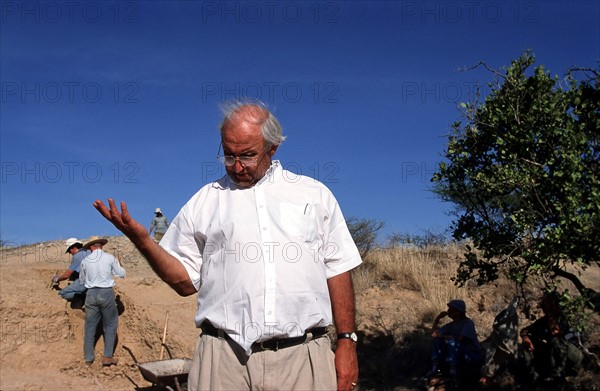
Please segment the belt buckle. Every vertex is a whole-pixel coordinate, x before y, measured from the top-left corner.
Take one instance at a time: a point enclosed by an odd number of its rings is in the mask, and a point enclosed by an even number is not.
[[[268,341],[262,341],[260,342],[260,346],[263,351],[266,350],[270,350],[277,351],[279,348],[279,341],[275,340],[274,341],[272,340],[275,344],[275,345],[274,349],[271,349],[265,346],[264,343]]]

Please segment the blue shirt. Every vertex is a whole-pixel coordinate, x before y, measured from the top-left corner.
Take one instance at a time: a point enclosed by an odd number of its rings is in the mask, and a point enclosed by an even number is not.
[[[477,336],[474,323],[471,319],[465,317],[465,318],[453,321],[441,327],[438,332],[443,336],[461,336],[463,339],[461,344],[468,350],[479,352],[481,349]]]
[[[76,272],[79,273],[80,269],[80,265],[82,261],[85,257],[91,253],[91,251],[90,250],[86,250],[80,249],[76,254],[72,256],[72,259],[68,269]]]
[[[125,278],[125,270],[120,265],[118,261],[114,256],[98,248],[82,260],[80,270],[80,279],[84,284],[86,288],[107,288],[115,286],[113,275],[121,278]]]

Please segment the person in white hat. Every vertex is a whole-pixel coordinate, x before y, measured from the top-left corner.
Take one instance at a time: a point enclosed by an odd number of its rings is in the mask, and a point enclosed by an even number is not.
[[[161,208],[155,208],[155,216],[152,221],[148,233],[152,234],[153,229],[155,229],[154,238],[155,242],[160,242],[160,241],[168,229],[169,223],[168,219],[162,213]]]
[[[118,359],[113,357],[115,347],[118,324],[118,311],[115,299],[114,288],[115,283],[113,276],[124,278],[126,273],[119,260],[101,249],[109,240],[101,238],[93,238],[82,247],[92,252],[82,261],[80,271],[80,278],[87,288],[85,304],[84,347],[84,359],[87,365],[91,365],[95,358],[94,348],[97,325],[102,321],[104,337],[104,356],[102,360],[103,367],[117,364]]]
[[[67,280],[72,282],[59,291],[59,295],[68,301],[73,301],[76,295],[80,295],[83,300],[86,289],[79,279],[80,263],[91,251],[82,249],[83,243],[75,238],[70,238],[65,241],[66,252],[72,255],[71,263],[66,271],[59,275],[52,278],[53,283],[58,284],[62,281]]]
[[[447,302],[448,310],[437,315],[432,326],[433,347],[432,354],[432,369],[427,376],[431,378],[441,375],[450,377],[452,383],[450,388],[467,387],[469,383],[475,383],[479,379],[480,369],[483,363],[483,357],[481,347],[477,337],[474,322],[466,316],[466,305],[463,300],[455,299]],[[448,316],[452,321],[438,328],[440,320]]]

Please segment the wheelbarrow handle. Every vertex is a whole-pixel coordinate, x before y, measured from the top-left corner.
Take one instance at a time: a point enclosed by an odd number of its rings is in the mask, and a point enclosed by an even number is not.
[[[138,364],[138,361],[131,349],[127,346],[126,345],[122,345],[123,349],[127,351],[131,356],[136,364]]]
[[[168,354],[170,359],[173,359],[172,355],[168,346],[163,342],[163,343],[160,344],[166,349],[166,350]]]

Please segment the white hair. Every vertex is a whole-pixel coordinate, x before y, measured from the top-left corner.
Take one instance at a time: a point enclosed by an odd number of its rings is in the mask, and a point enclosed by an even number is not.
[[[220,127],[221,135],[229,121],[234,121],[241,111],[246,109],[245,115],[243,120],[254,123],[260,126],[262,135],[265,141],[269,146],[280,145],[286,138],[282,133],[282,127],[277,119],[264,103],[258,100],[245,99],[237,100],[221,103],[221,108],[224,117]]]

